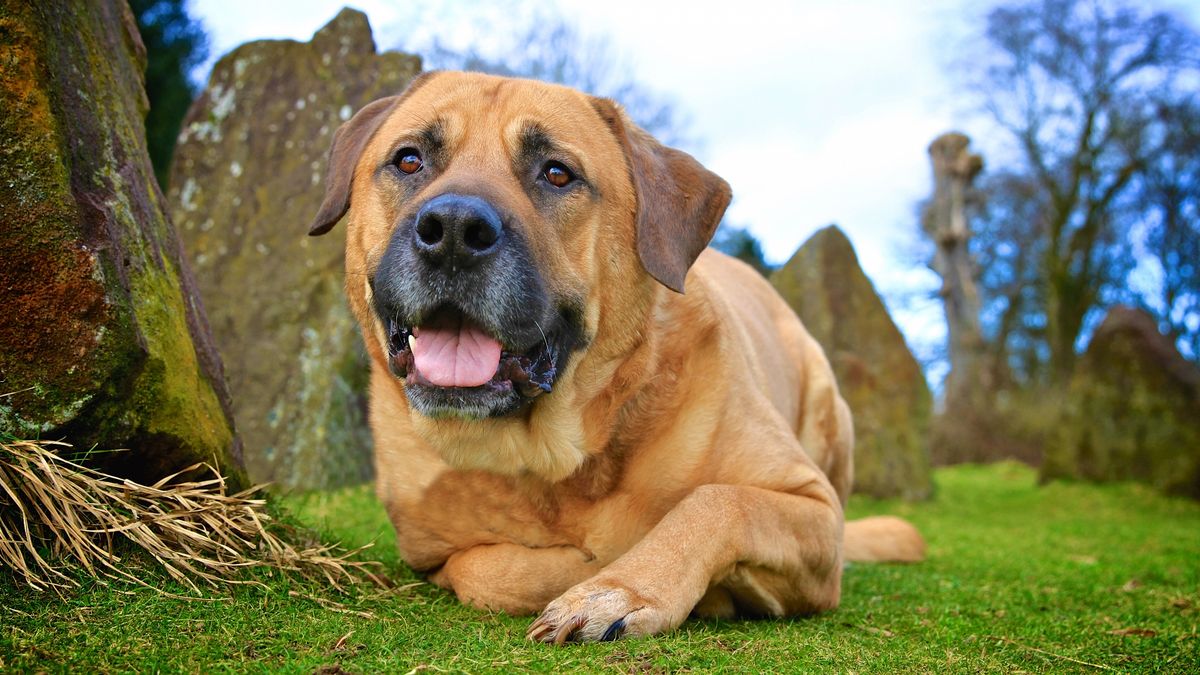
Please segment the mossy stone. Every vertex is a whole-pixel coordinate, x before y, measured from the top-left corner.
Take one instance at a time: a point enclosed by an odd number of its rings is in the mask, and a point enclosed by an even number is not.
[[[770,280],[825,351],[833,367],[841,393],[852,410],[856,437],[854,491],[878,497],[898,497],[911,500],[925,499],[933,493],[928,438],[932,401],[930,391],[920,368],[869,279],[861,269],[851,243],[838,227],[830,226],[816,232]]]
[[[1200,368],[1182,357],[1170,339],[1160,333],[1153,318],[1142,310],[1115,306],[1098,327],[1061,400],[1061,416],[1056,432],[1048,441],[1040,479],[1072,478],[1095,481],[1132,480],[1147,483],[1165,492],[1200,499]]]
[[[365,420],[367,363],[343,290],[344,227],[318,239],[307,237],[307,227],[322,202],[326,158],[334,131],[360,107],[377,98],[401,92],[421,68],[418,57],[396,52],[377,53],[366,16],[346,9],[305,43],[287,40],[258,41],[243,45],[218,60],[207,86],[186,117],[174,157],[168,197],[173,218],[180,229],[225,363],[251,478],[291,488],[322,488],[358,482],[371,478],[371,439]]]
[[[4,0],[0,4],[0,188],[0,219],[6,231],[0,239],[0,282],[5,316],[0,328],[0,432],[13,437],[65,439],[81,451],[127,448],[128,452],[95,454],[95,464],[128,477],[152,480],[196,462],[209,462],[225,472],[236,488],[246,483],[219,360],[175,231],[168,220],[147,153],[143,120],[148,105],[144,90],[145,51],[126,3]]]

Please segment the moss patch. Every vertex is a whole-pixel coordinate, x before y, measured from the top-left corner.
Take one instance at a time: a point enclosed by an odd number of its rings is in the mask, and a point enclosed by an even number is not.
[[[147,106],[142,81],[145,55],[127,6],[122,3],[86,3],[77,7],[5,1],[0,16],[0,140],[5,176],[0,182],[0,214],[11,233],[0,240],[0,278],[10,319],[0,324],[0,394],[0,431],[16,436],[68,437],[77,447],[137,448],[123,455],[122,466],[137,470],[139,478],[157,478],[147,471],[172,470],[203,459],[231,470],[234,484],[239,484],[237,449],[219,365],[212,352],[204,320],[194,302],[175,234],[164,213],[146,152],[142,119]]]

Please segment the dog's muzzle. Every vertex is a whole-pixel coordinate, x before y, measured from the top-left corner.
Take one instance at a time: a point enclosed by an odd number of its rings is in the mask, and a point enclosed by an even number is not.
[[[389,366],[395,376],[403,380],[410,403],[419,411],[432,416],[493,417],[511,413],[551,390],[570,353],[580,343],[580,311],[574,303],[553,301],[518,228],[487,200],[473,195],[444,194],[428,200],[410,219],[399,223],[372,279],[375,310],[386,333]]]

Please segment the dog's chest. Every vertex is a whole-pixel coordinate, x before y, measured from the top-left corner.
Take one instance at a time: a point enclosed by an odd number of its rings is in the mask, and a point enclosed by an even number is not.
[[[412,494],[401,506],[401,517],[409,526],[399,530],[403,539],[408,531],[414,539],[437,538],[447,549],[446,554],[473,546],[492,543],[514,543],[533,548],[575,544],[577,537],[563,525],[562,510],[553,493],[522,484],[519,480],[479,471],[463,471],[445,470],[418,494]]]

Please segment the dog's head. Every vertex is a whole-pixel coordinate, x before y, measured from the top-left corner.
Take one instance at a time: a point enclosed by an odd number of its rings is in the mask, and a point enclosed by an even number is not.
[[[324,234],[347,214],[347,290],[372,357],[402,381],[410,407],[428,417],[508,418],[564,384],[580,351],[635,340],[622,331],[640,331],[656,281],[681,293],[687,270],[709,241],[731,196],[727,184],[684,153],[663,146],[630,122],[617,104],[556,85],[466,73],[431,73],[418,78],[404,94],[370,103],[337,131],[332,144],[325,199],[309,233]]]

